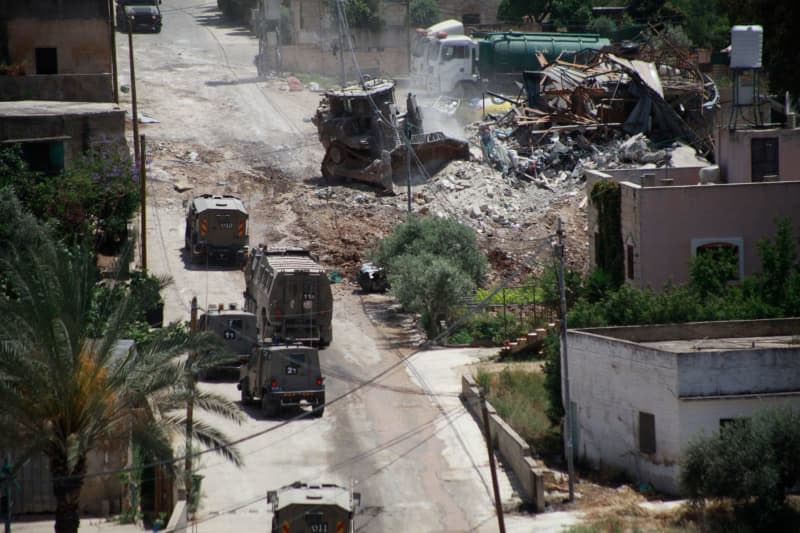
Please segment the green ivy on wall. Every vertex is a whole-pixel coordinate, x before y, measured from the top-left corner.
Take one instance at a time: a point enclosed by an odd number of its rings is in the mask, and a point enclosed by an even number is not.
[[[591,188],[590,199],[597,212],[598,233],[595,240],[596,263],[598,267],[607,273],[610,277],[612,286],[616,288],[622,284],[624,279],[624,263],[620,216],[621,212],[621,189],[618,183],[611,180],[600,180]]]

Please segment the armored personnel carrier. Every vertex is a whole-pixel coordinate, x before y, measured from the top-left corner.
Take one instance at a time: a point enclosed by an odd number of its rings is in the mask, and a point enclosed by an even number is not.
[[[332,319],[333,297],[327,273],[310,251],[300,248],[273,248],[259,247],[251,250],[244,269],[245,279],[245,310],[255,314],[262,338],[277,342],[292,340],[323,348],[332,342]]]
[[[469,148],[467,142],[448,137],[440,132],[424,133],[421,113],[414,96],[409,93],[406,100],[406,113],[399,113],[394,98],[395,81],[377,79],[364,82],[360,85],[326,92],[312,121],[317,126],[319,138],[326,150],[320,171],[326,179],[337,177],[373,183],[392,193],[395,185],[406,185],[410,169],[412,182],[417,183],[437,172],[453,159],[469,159]]]
[[[267,493],[267,502],[272,505],[273,518],[271,532],[276,533],[294,532],[325,533],[350,533],[354,531],[354,511],[360,504],[361,494],[335,484],[309,484],[296,482]]]
[[[246,255],[246,248],[249,242],[248,227],[248,212],[240,199],[229,195],[220,195],[204,194],[193,199],[186,210],[185,246],[193,263],[213,259],[244,262]]]

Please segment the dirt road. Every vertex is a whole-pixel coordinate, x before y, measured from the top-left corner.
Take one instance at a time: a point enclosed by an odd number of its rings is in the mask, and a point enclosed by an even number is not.
[[[496,531],[486,456],[478,429],[457,399],[458,373],[445,363],[452,354],[417,354],[413,364],[402,362],[415,333],[388,309],[386,297],[362,297],[347,283],[335,286],[334,343],[322,353],[329,400],[339,398],[319,420],[264,420],[256,410],[246,409],[247,421],[241,426],[215,420],[233,439],[264,432],[240,445],[247,465],[239,470],[210,455],[200,461],[203,500],[199,516],[199,531],[266,530],[271,517],[264,498],[266,491],[297,480],[355,485],[364,497],[357,521],[359,531]],[[187,320],[190,298],[197,295],[201,308],[220,303],[242,303],[243,277],[239,269],[209,265],[191,266],[182,255],[185,203],[191,196],[207,191],[240,195],[251,211],[251,243],[314,244],[315,212],[305,203],[319,188],[318,168],[322,155],[313,126],[305,120],[314,112],[319,96],[308,92],[288,93],[280,81],[257,81],[253,60],[258,45],[248,31],[223,21],[214,3],[191,0],[163,0],[164,27],[161,34],[134,36],[139,111],[160,122],[143,125],[149,163],[147,254],[150,272],[171,275],[175,282],[166,292],[166,321]],[[117,33],[121,84],[128,84],[127,39]],[[240,397],[233,382],[202,385],[234,400]],[[501,475],[504,500],[511,504],[513,495],[507,478]],[[457,364],[469,363],[476,355],[460,355]],[[519,530],[526,530],[521,516],[516,518]],[[121,101],[129,110],[130,92]]]

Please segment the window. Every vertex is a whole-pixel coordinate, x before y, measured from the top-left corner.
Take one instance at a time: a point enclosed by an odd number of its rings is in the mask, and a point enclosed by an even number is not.
[[[243,328],[243,320],[241,319],[231,319],[229,320],[228,321],[228,329],[242,330]]]
[[[59,141],[55,142],[29,142],[21,144],[23,158],[31,170],[42,172],[48,175],[55,175],[60,173],[64,168],[65,151],[63,142]]]
[[[724,418],[719,420],[719,424],[720,432],[725,432],[723,431],[729,428],[740,427],[746,425],[749,421],[749,419],[745,417],[738,417],[734,418]]]
[[[468,13],[462,15],[462,23],[465,25],[479,25],[481,22],[481,18],[480,13]]]
[[[233,229],[233,223],[230,215],[216,215],[217,222],[219,229]]]
[[[652,414],[644,412],[639,412],[639,451],[645,454],[656,454],[656,449],[655,416]]]
[[[58,74],[57,49],[55,48],[35,48],[36,74],[44,75],[51,74]]]
[[[442,62],[449,61],[455,59],[462,59],[467,57],[467,47],[463,46],[448,46],[450,45],[442,47],[442,54],[441,58]]]
[[[768,138],[757,138],[751,139],[751,182],[761,182],[777,178],[779,170],[779,143],[778,138],[772,137]]]
[[[744,268],[742,256],[743,242],[742,238],[709,238],[705,239],[693,239],[691,244],[692,246],[692,257],[705,254],[714,254],[719,260],[732,262],[733,266],[731,276],[729,281],[736,281],[742,279],[744,275]]]
[[[691,243],[692,249],[692,257],[708,254],[713,254],[718,261],[726,263],[730,265],[731,272],[728,281],[735,282],[742,279],[744,275],[744,269],[742,257],[743,241],[741,238],[708,238],[706,239],[693,239]]]
[[[634,249],[633,245],[626,245],[626,269],[627,279],[632,280],[634,279]]]

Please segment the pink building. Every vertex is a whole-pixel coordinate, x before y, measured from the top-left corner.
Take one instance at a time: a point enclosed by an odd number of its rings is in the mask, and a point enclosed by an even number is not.
[[[594,171],[587,174],[587,192],[600,179],[613,179],[621,184],[620,223],[624,262],[624,280],[632,285],[660,290],[668,283],[681,284],[689,281],[689,262],[692,257],[705,249],[725,247],[733,250],[738,258],[739,278],[759,272],[762,268],[756,244],[761,240],[774,237],[778,218],[791,219],[795,237],[800,237],[800,161],[800,129],[726,130],[718,131],[717,150],[720,170],[719,183],[699,184],[698,168]],[[596,247],[600,237],[596,210],[589,208],[590,268],[597,266]]]

